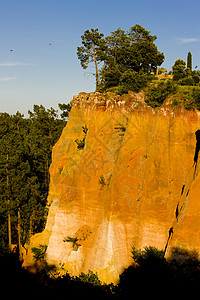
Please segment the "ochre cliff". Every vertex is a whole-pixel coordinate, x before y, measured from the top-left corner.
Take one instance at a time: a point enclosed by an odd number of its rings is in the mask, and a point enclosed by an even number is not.
[[[58,266],[64,263],[64,267],[70,274],[77,275],[81,272],[96,271],[103,282],[117,282],[119,274],[131,263],[131,247],[142,248],[146,246],[153,246],[166,251],[166,255],[170,255],[170,251],[175,247],[179,247],[200,252],[200,182],[198,162],[198,158],[200,143],[198,132],[200,128],[200,113],[188,111],[181,108],[173,108],[169,105],[155,110],[145,104],[143,93],[136,94],[130,93],[121,97],[110,94],[105,95],[96,93],[87,94],[82,93],[73,98],[69,120],[59,140],[53,149],[50,171],[50,184],[48,200],[50,207],[46,226],[43,232],[32,237],[28,253],[23,264],[28,267],[33,263],[31,252],[31,248],[43,243],[48,245],[46,256],[47,262]],[[78,146],[82,140],[82,146]]]

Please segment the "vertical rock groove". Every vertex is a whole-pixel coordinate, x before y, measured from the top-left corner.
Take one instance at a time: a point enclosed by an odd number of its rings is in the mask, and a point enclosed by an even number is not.
[[[175,218],[169,230],[169,236],[167,240],[165,248],[164,253],[166,253],[170,242],[172,240],[174,231],[178,224],[182,221],[183,221],[185,215],[189,200],[189,195],[191,187],[195,179],[198,174],[197,171],[198,159],[200,147],[200,130],[195,131],[196,139],[196,145],[194,159],[194,163],[191,169],[190,169],[186,178],[186,183],[182,186],[181,195],[176,207],[175,214]]]

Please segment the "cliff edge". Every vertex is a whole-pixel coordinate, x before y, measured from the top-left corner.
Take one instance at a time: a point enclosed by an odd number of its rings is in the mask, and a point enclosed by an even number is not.
[[[199,172],[200,126],[200,113],[179,108],[173,108],[169,105],[156,110],[148,107],[144,101],[144,93],[131,93],[121,96],[116,96],[111,93],[106,94],[94,93],[81,93],[73,98],[69,120],[53,150],[50,171],[50,183],[48,201],[50,207],[46,226],[43,232],[32,237],[27,255],[24,261],[25,267],[31,267],[33,263],[31,248],[43,244],[47,245],[46,259],[48,263],[52,263],[59,267],[61,265],[73,275],[90,270],[97,272],[100,280],[106,283],[117,282],[120,274],[131,262],[131,247],[142,248],[146,246],[154,246],[165,251],[168,256],[174,247],[179,247],[200,252],[200,183]]]

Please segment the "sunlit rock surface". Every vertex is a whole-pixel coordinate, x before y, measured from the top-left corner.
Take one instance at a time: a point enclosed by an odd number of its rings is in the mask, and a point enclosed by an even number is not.
[[[33,263],[31,248],[43,244],[48,245],[46,256],[47,262],[64,267],[70,274],[74,275],[91,270],[98,273],[100,280],[107,283],[117,282],[120,273],[132,262],[131,253],[131,247],[142,248],[146,246],[153,246],[166,251],[167,257],[174,246],[182,247],[186,249],[200,251],[200,183],[198,161],[199,143],[200,115],[196,112],[187,111],[181,108],[173,108],[169,105],[155,110],[145,104],[143,93],[136,94],[132,93],[120,97],[113,94],[82,93],[73,98],[69,120],[59,140],[53,149],[52,156],[53,160],[50,169],[50,184],[48,200],[50,207],[46,227],[43,232],[32,237],[27,256],[23,264],[29,268]]]

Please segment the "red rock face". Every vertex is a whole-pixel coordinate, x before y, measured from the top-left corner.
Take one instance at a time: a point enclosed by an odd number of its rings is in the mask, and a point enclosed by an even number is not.
[[[46,227],[43,233],[32,237],[28,255],[25,259],[25,266],[32,265],[31,247],[41,244],[48,244],[46,260],[59,266],[64,264],[64,268],[74,275],[90,270],[96,271],[103,282],[117,282],[119,274],[131,263],[131,247],[142,248],[146,246],[153,246],[166,251],[167,256],[175,246],[200,251],[200,207],[200,186],[198,156],[198,138],[195,134],[200,128],[200,117],[198,113],[164,107],[156,111],[145,105],[143,93],[120,96],[82,93],[72,100],[73,107],[70,113],[70,118],[59,140],[53,149],[50,171],[51,179],[48,200],[50,207]]]

